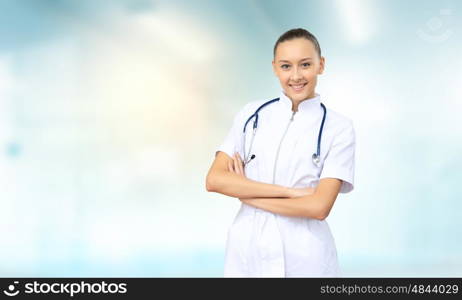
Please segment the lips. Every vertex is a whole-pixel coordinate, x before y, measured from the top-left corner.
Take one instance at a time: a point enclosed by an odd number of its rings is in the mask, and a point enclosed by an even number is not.
[[[303,88],[308,84],[306,83],[302,84],[291,84],[293,85],[289,84],[289,86],[295,91],[299,91],[303,90]]]

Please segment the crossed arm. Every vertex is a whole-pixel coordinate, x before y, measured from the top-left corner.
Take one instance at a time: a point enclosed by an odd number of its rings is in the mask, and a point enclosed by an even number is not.
[[[275,213],[289,216],[302,217],[308,217],[323,220],[328,216],[333,205],[340,190],[342,181],[335,178],[322,178],[315,189],[311,188],[301,188],[303,189],[290,188],[272,184],[268,184],[251,180],[245,177],[242,160],[237,153],[232,158],[223,152],[218,152],[214,162],[207,175],[206,184],[207,191],[216,192],[237,198],[244,203],[259,208]]]

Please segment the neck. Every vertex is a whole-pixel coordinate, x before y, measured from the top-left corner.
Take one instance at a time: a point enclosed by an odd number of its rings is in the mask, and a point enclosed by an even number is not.
[[[298,111],[298,107],[301,102],[311,99],[315,97],[315,93],[313,93],[313,94],[304,99],[300,100],[297,101],[292,99],[289,96],[289,100],[290,98],[292,102],[292,111],[296,112]]]

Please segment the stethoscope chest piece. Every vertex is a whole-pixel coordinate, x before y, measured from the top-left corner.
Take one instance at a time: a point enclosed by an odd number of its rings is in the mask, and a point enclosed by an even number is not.
[[[318,155],[315,153],[313,153],[312,158],[313,164],[317,166],[318,167],[320,162],[320,158],[319,155]]]

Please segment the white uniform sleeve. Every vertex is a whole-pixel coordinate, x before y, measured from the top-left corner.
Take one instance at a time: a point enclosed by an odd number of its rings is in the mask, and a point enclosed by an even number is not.
[[[355,149],[355,132],[351,120],[348,125],[339,132],[334,138],[331,148],[326,156],[320,178],[336,178],[342,180],[342,185],[339,193],[347,193],[353,190],[354,186]]]
[[[247,106],[243,107],[234,117],[232,126],[223,142],[217,149],[215,155],[216,155],[218,151],[223,151],[231,157],[233,156],[235,152],[239,153],[242,160],[244,158],[243,149],[242,151],[243,143],[243,136],[244,138],[243,132],[244,124],[247,119],[250,115],[245,117],[245,113]],[[247,130],[252,126],[248,125]]]

